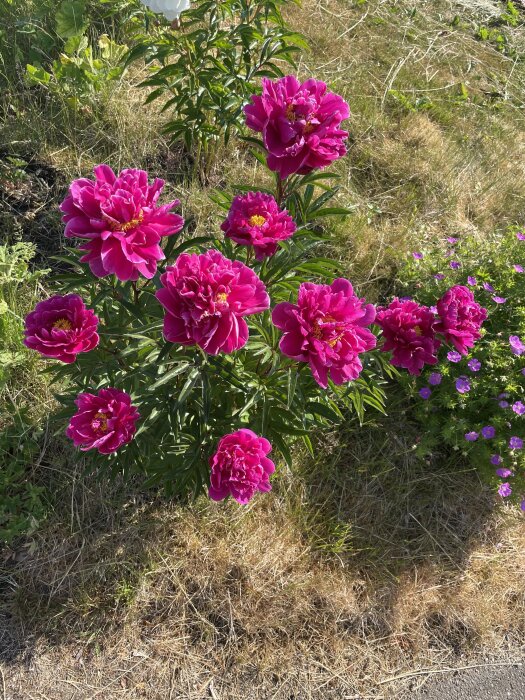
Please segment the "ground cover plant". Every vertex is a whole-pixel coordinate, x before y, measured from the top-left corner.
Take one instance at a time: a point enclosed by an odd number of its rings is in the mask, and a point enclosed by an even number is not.
[[[496,233],[482,243],[483,255],[479,254],[480,243],[470,236],[452,236],[425,251],[412,253],[412,260],[403,273],[405,289],[418,299],[432,305],[442,290],[452,282],[477,293],[489,311],[482,339],[464,357],[453,350],[426,372],[416,385],[424,404],[417,411],[426,428],[419,448],[423,453],[445,439],[456,450],[467,452],[485,480],[496,486],[500,497],[513,499],[525,510],[525,492],[523,450],[525,436],[524,415],[525,372],[523,358],[525,353],[523,300],[525,291],[523,273],[525,235],[519,228],[514,227]]]
[[[275,463],[271,494],[258,494],[246,506],[200,498],[192,505],[182,505],[145,486],[139,475],[109,479],[105,463],[91,476],[93,451],[73,450],[63,432],[76,410],[62,378],[50,388],[69,395],[57,422],[44,368],[60,364],[16,343],[21,360],[7,385],[31,448],[17,463],[24,484],[45,488],[37,495],[44,505],[2,549],[1,669],[8,693],[16,697],[123,697],[320,698],[355,696],[413,698],[429,674],[467,664],[512,663],[523,643],[523,518],[519,514],[519,485],[510,478],[513,495],[504,499],[495,493],[502,481],[485,451],[472,461],[468,451],[489,448],[491,439],[465,440],[465,432],[438,439],[439,423],[431,405],[464,398],[447,379],[437,389],[426,382],[431,372],[464,367],[459,376],[476,377],[476,389],[498,376],[489,359],[478,358],[500,313],[515,308],[496,304],[478,282],[474,300],[489,311],[473,354],[456,365],[443,360],[451,350],[438,332],[440,362],[412,380],[403,366],[396,380],[382,385],[388,418],[371,406],[358,422],[355,407],[343,408],[344,424],[310,434],[314,456],[298,435],[289,467],[276,444],[267,457]],[[272,264],[306,235],[320,238],[315,255],[337,261],[338,272],[318,275],[316,285],[343,276],[375,307],[389,307],[393,297],[411,296],[430,308],[454,284],[466,285],[462,272],[443,265],[448,280],[432,280],[425,291],[402,266],[408,254],[424,252],[423,265],[439,259],[447,237],[459,237],[469,264],[486,269],[493,243],[509,225],[522,224],[523,178],[523,28],[506,2],[445,0],[306,3],[301,7],[287,2],[280,7],[290,30],[303,32],[312,48],[293,55],[300,82],[313,75],[350,104],[348,154],[324,171],[340,176],[327,182],[334,195],[323,207],[352,210],[350,215],[306,216],[292,196],[283,206],[298,227],[290,238],[286,218],[275,215],[281,237],[271,258],[256,259],[276,243],[235,227],[246,203],[232,201],[258,191],[278,199],[274,176],[264,168],[257,144],[232,134],[226,148],[217,139],[208,164],[194,165],[197,152],[162,131],[172,112],[160,113],[166,95],[144,106],[150,88],[138,86],[151,75],[139,60],[80,108],[44,86],[27,83],[25,57],[2,91],[0,129],[0,218],[11,240],[36,243],[35,267],[54,268],[36,297],[24,291],[17,299],[21,320],[42,300],[79,291],[65,289],[72,264],[83,284],[106,286],[110,279],[95,280],[73,250],[87,240],[66,239],[59,209],[73,180],[93,177],[93,167],[108,162],[116,174],[130,166],[166,180],[161,205],[179,198],[185,229],[163,241],[176,247],[210,233],[246,265],[247,242],[255,243],[248,268]],[[164,1],[121,3],[87,2],[85,35],[96,52],[102,33],[121,45],[166,36],[173,50],[185,28],[185,2],[179,18],[157,14]],[[81,364],[108,343],[103,307],[86,303],[99,318],[99,346],[78,356]],[[392,351],[364,353],[365,368],[388,367]],[[135,13],[125,36],[110,17],[120,6]],[[495,356],[518,367],[519,360],[499,338]],[[146,343],[163,344],[161,303],[154,307],[158,326]],[[1,419],[18,430],[3,393],[0,405]],[[39,59],[47,71],[66,43],[61,39],[53,55]],[[294,289],[272,302],[299,305]],[[8,4],[35,17],[33,2]],[[483,363],[477,375],[466,366],[472,356]],[[247,316],[250,337],[242,355],[259,332]],[[99,394],[91,379],[79,389]],[[216,243],[208,241],[193,251],[199,255]],[[126,340],[132,356],[141,340]],[[429,401],[418,395],[423,387],[433,390]],[[176,259],[159,260],[159,274]],[[132,284],[114,281],[120,294]],[[491,269],[504,288],[504,272]],[[156,292],[155,281],[137,283]],[[145,326],[129,311],[134,328]],[[246,99],[261,88],[259,77]],[[241,125],[242,135],[260,138]],[[52,12],[46,29],[56,30]],[[134,293],[123,299],[135,308]],[[212,453],[219,452],[218,429]]]

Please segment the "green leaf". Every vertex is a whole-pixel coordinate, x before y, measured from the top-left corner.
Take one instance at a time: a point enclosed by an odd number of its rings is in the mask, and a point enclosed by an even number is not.
[[[60,5],[56,13],[56,28],[57,34],[63,38],[68,38],[82,34],[87,26],[87,18],[85,15],[85,0],[64,0]]]
[[[177,376],[184,372],[191,364],[187,361],[186,363],[182,363],[173,369],[167,372],[158,380],[155,383],[148,387],[148,391],[153,391],[167,383]]]

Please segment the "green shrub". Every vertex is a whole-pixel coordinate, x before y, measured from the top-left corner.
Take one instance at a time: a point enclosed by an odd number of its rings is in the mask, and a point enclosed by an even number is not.
[[[181,31],[158,31],[145,36],[130,53],[128,62],[141,58],[149,65],[151,74],[141,85],[153,89],[147,97],[147,103],[162,97],[165,101],[161,110],[171,114],[164,130],[175,140],[183,140],[189,149],[195,147],[208,163],[213,157],[214,144],[238,131],[244,122],[242,107],[256,90],[261,77],[279,78],[283,75],[281,66],[292,64],[295,53],[306,46],[304,38],[299,34],[288,29],[281,14],[282,0],[205,0],[181,15]]]
[[[525,354],[514,354],[508,338],[516,335],[525,342],[525,271],[525,240],[518,239],[519,230],[512,228],[482,240],[472,237],[458,237],[458,243],[446,247],[441,243],[423,250],[423,259],[410,261],[401,271],[402,292],[431,307],[451,285],[460,284],[470,286],[478,302],[488,310],[488,317],[484,324],[483,335],[467,357],[458,362],[449,361],[442,349],[439,364],[426,370],[417,381],[403,374],[402,380],[415,395],[420,387],[428,386],[433,391],[428,401],[418,400],[416,413],[425,429],[418,449],[420,453],[427,453],[443,442],[469,456],[485,482],[499,489],[503,480],[496,473],[496,469],[509,469],[513,474],[505,482],[510,484],[513,492],[512,499],[522,501],[525,497],[525,450],[513,450],[508,447],[511,436],[525,440],[525,415],[520,415],[525,398]],[[462,395],[456,388],[456,379],[467,376],[471,389]],[[437,387],[427,383],[431,373],[440,373],[443,379]],[[495,438],[483,438],[482,429],[491,426],[495,429]],[[469,364],[473,358],[482,364],[477,372]],[[451,269],[451,264],[460,263],[459,269]],[[496,465],[496,455],[500,455],[501,463]],[[465,437],[470,432],[471,441]]]
[[[123,53],[122,43],[135,33],[134,24],[141,25],[144,12],[140,4],[131,0],[77,0],[58,3],[48,0],[37,2],[33,0],[0,0],[0,86],[17,90],[23,88],[24,81],[42,86],[56,95],[62,92],[65,99],[73,97],[78,100],[67,100],[76,107],[97,92],[103,89],[108,80],[114,80],[120,77],[122,69],[117,66]]]

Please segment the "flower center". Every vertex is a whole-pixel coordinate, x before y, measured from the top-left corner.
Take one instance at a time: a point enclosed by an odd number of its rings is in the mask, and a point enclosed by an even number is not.
[[[253,215],[249,218],[249,222],[251,226],[257,226],[259,227],[263,225],[266,221],[265,217],[261,215]]]
[[[414,330],[416,334],[416,335],[421,336],[422,334],[422,330],[420,326],[419,325],[415,325],[417,326],[414,326]]]
[[[143,211],[140,211],[138,217],[129,221],[120,223],[111,221],[109,222],[111,230],[113,231],[128,232],[138,227],[142,223],[144,219],[144,215]]]
[[[98,433],[103,433],[107,432],[108,428],[108,415],[102,412],[97,412],[95,415],[91,425],[94,431]]]
[[[225,294],[224,292],[216,295],[216,297],[215,302],[218,303],[223,304],[227,303],[228,296],[226,292]]]
[[[337,343],[338,342],[340,341],[344,334],[341,332],[335,337],[328,341],[328,345],[333,348]]]
[[[59,330],[70,330],[72,329],[72,325],[70,321],[68,319],[64,318],[58,318],[53,324],[53,328]]]
[[[286,117],[289,121],[294,122],[296,121],[295,109],[293,104],[291,103],[287,106],[286,113]]]
[[[337,342],[341,339],[344,333],[344,326],[338,325],[333,329],[339,334],[331,339],[323,338],[323,329],[320,324],[323,323],[332,323],[336,321],[331,315],[327,315],[327,316],[314,320],[313,325],[312,333],[314,337],[319,340],[325,340],[330,347],[334,347]]]
[[[309,134],[315,129],[310,121],[307,121],[303,129],[303,134]]]

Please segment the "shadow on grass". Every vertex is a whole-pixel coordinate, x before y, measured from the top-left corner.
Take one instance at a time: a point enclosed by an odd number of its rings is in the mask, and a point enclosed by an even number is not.
[[[472,548],[487,535],[492,498],[455,455],[435,455],[429,462],[416,458],[417,430],[411,423],[382,419],[380,423],[318,438],[316,461],[300,459],[293,475],[281,472],[272,495],[258,498],[246,509],[233,503],[211,504],[204,499],[190,507],[167,502],[122,483],[109,484],[83,475],[70,450],[56,455],[44,475],[54,496],[49,521],[27,542],[5,554],[2,575],[0,634],[0,659],[15,669],[45,656],[83,677],[86,662],[104,664],[105,674],[125,648],[143,650],[165,664],[174,658],[190,679],[210,668],[221,682],[268,684],[271,689],[287,683],[301,688],[315,667],[320,691],[304,697],[335,698],[350,687],[354,693],[364,692],[377,679],[432,650],[451,659],[474,645],[477,633],[470,620],[452,611],[446,598],[432,594],[462,581]],[[53,680],[47,676],[38,687],[45,690]],[[346,673],[353,673],[351,683],[340,679]]]
[[[493,498],[490,490],[481,483],[476,472],[459,452],[447,450],[424,458],[417,455],[417,447],[422,429],[403,416],[399,419],[384,417],[358,430],[353,426],[318,442],[319,452],[314,460],[306,458],[300,471],[307,507],[300,509],[307,516],[302,526],[320,550],[339,555],[354,567],[365,570],[370,579],[396,578],[407,568],[423,562],[439,564],[446,568],[461,569],[469,554],[469,544],[485,530],[487,520],[493,509]]]

